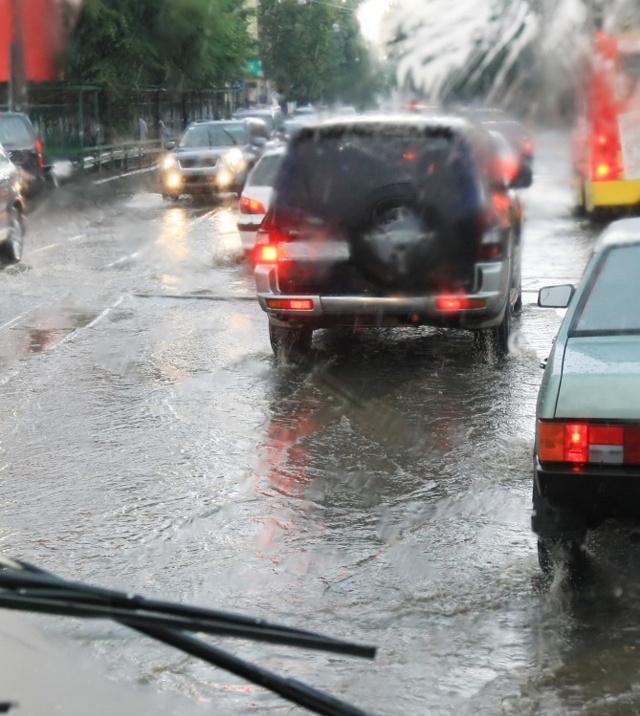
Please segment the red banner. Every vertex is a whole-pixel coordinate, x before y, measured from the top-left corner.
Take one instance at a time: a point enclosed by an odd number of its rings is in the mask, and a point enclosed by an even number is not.
[[[36,82],[58,79],[57,60],[62,47],[62,22],[59,10],[60,3],[56,0],[0,0],[0,83],[9,81],[10,49],[14,36],[13,17],[19,18],[17,37],[21,32],[26,80]]]

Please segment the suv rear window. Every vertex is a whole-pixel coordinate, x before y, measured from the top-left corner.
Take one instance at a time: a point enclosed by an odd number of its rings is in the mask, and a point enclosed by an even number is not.
[[[441,213],[446,223],[458,221],[476,213],[480,203],[481,191],[470,151],[457,135],[447,130],[425,131],[419,128],[383,124],[377,125],[334,127],[319,130],[311,128],[301,131],[286,158],[277,180],[277,212],[302,214],[349,228],[360,223],[379,206],[398,197]]]
[[[637,278],[640,274],[640,245],[611,248],[602,259],[594,282],[575,325],[573,335],[601,335],[640,332],[640,283]]]
[[[282,153],[277,155],[271,155],[263,157],[256,165],[247,182],[248,186],[273,186],[278,170],[282,163],[283,157]]]
[[[7,147],[26,147],[32,145],[34,141],[34,137],[31,129],[24,119],[18,116],[0,116],[0,143]]]

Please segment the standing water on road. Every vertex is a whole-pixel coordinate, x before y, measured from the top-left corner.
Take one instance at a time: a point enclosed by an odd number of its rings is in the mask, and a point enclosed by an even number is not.
[[[547,594],[539,581],[530,517],[532,432],[541,361],[548,353],[560,318],[532,305],[539,285],[577,280],[593,243],[591,233],[570,215],[565,137],[551,134],[540,138],[538,180],[526,198],[523,277],[525,303],[507,363],[477,362],[470,334],[424,328],[370,331],[344,339],[327,334],[318,338],[314,368],[274,364],[247,271],[229,259],[239,250],[224,205],[210,211],[136,196],[100,217],[80,213],[61,218],[60,234],[85,231],[87,239],[36,252],[50,238],[36,215],[23,273],[0,273],[7,317],[22,316],[0,333],[4,369],[0,471],[5,508],[1,531],[5,550],[73,577],[164,597],[238,610],[381,645],[373,665],[315,655],[290,659],[285,651],[244,645],[239,652],[349,698],[378,713],[579,713],[608,713],[612,703],[633,703],[634,607],[611,596],[626,585],[602,576],[595,584],[605,595],[574,594],[578,607],[555,584]],[[258,708],[290,712],[271,696],[119,629],[100,623],[75,626],[74,637],[93,646],[115,675],[215,701],[225,713],[246,713],[247,693]],[[68,333],[70,299],[59,288],[74,283],[75,302],[100,321],[81,319],[69,340],[58,340],[56,330]],[[52,337],[44,352],[30,357],[19,346],[37,331]],[[66,634],[67,624],[47,626]]]

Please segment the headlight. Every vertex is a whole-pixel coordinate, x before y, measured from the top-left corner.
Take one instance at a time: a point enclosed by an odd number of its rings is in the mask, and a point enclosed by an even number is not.
[[[171,172],[165,176],[164,185],[169,189],[177,189],[181,187],[183,182],[182,176],[177,172]]]
[[[176,157],[172,155],[168,155],[163,158],[161,165],[164,170],[168,170],[174,168],[177,164]]]
[[[227,169],[223,167],[218,172],[216,178],[216,183],[219,189],[223,191],[227,190],[232,185],[233,181],[233,174]]]
[[[246,166],[246,162],[243,154],[241,150],[237,148],[233,148],[226,152],[223,159],[226,166],[232,170],[238,172],[243,170]]]

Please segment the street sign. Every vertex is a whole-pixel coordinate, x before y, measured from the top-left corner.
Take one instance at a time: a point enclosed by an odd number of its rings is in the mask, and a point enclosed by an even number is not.
[[[262,62],[259,58],[252,58],[247,61],[246,65],[246,69],[247,73],[252,77],[259,78],[263,77],[263,73]]]

